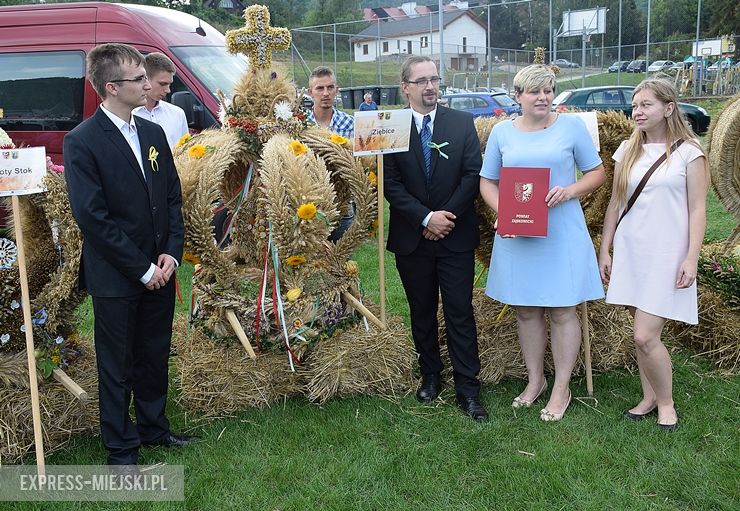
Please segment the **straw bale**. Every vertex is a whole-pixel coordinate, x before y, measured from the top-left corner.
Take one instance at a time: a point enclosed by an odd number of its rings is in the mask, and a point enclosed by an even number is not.
[[[291,373],[285,353],[260,353],[255,361],[251,360],[241,344],[229,345],[215,342],[196,327],[187,332],[187,320],[181,317],[176,319],[173,334],[173,342],[178,354],[175,361],[177,370],[175,381],[179,391],[176,401],[186,409],[197,412],[204,418],[223,416],[250,407],[268,407],[279,399],[302,393],[301,373]]]
[[[483,289],[475,288],[473,295],[473,304],[476,321],[481,369],[479,377],[482,383],[495,384],[503,378],[526,378],[526,371],[518,339],[515,309],[511,306],[501,315],[504,305],[486,296]],[[618,368],[633,368],[636,364],[632,339],[632,324],[630,315],[624,308],[608,305],[603,301],[588,302],[588,311],[591,345],[592,367],[595,371],[604,372]],[[438,315],[439,323],[439,334],[445,368],[445,377],[451,382],[451,371],[446,346],[446,337],[443,314],[441,308]],[[554,371],[551,354],[548,349],[545,359],[545,371],[551,375]],[[574,370],[574,374],[583,374],[585,370],[582,353]],[[580,308],[577,309],[580,321]]]
[[[52,378],[39,381],[39,391],[41,418],[43,429],[44,447],[47,454],[59,450],[67,444],[73,435],[96,433],[99,425],[98,406],[98,384],[94,349],[82,340],[79,344],[86,354],[64,371],[88,393],[88,401],[80,402],[59,383]],[[18,384],[4,385],[0,380],[0,463],[9,464],[18,462],[26,455],[32,452],[34,447],[33,426],[30,394],[28,390],[28,375],[26,363],[26,352],[15,355],[21,365],[16,365],[16,369],[23,372]]]
[[[740,325],[740,306],[728,304],[720,294],[706,286],[699,284],[698,289],[699,325],[689,325],[678,322],[669,322],[669,329],[679,343],[687,349],[695,353],[697,357],[705,357],[711,360],[719,370],[736,376],[740,371],[740,336],[738,336],[738,325]]]
[[[353,394],[373,394],[389,396],[395,396],[397,392],[406,393],[412,386],[412,371],[416,358],[413,348],[403,324],[397,320],[390,320],[386,331],[379,331],[374,327],[367,331],[361,322],[318,344],[307,360],[307,395],[310,400],[322,403],[336,396],[345,396]]]
[[[728,101],[710,127],[709,144],[709,164],[712,187],[718,199],[736,219],[740,219],[740,93]]]

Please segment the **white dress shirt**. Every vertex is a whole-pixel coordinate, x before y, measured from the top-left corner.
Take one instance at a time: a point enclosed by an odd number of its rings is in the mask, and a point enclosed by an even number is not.
[[[170,148],[175,147],[182,136],[189,133],[186,116],[184,111],[180,107],[164,101],[158,101],[151,111],[146,108],[146,104],[133,110],[133,114],[160,125],[163,129],[166,135]]]
[[[427,125],[430,131],[430,134],[433,134],[433,130],[436,113],[436,106],[435,109],[427,114],[422,114],[417,112],[411,107],[412,115],[413,119],[416,126],[417,131],[420,135],[423,125],[423,120],[426,115],[430,115],[430,121]],[[427,226],[430,219],[434,212],[433,210],[423,219],[422,224],[425,228]]]

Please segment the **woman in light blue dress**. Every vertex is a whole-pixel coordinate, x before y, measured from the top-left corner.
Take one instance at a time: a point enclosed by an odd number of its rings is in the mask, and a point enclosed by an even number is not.
[[[603,298],[604,294],[594,249],[578,198],[599,187],[605,180],[604,167],[583,121],[575,116],[559,114],[551,111],[556,77],[546,65],[531,65],[518,72],[514,79],[516,98],[521,105],[522,115],[514,120],[505,121],[495,126],[487,143],[480,182],[480,193],[490,208],[498,212],[499,189],[498,185],[501,167],[545,167],[550,169],[550,189],[546,198],[548,209],[548,236],[543,238],[496,235],[489,269],[486,294],[496,300],[516,307],[519,339],[528,374],[528,386],[511,404],[515,409],[531,406],[548,387],[544,374],[544,356],[547,344],[546,313],[550,321],[555,378],[549,401],[539,414],[542,421],[556,421],[562,418],[571,400],[569,382],[580,348],[581,332],[575,306],[584,301]],[[576,166],[583,172],[583,177],[576,181]]]

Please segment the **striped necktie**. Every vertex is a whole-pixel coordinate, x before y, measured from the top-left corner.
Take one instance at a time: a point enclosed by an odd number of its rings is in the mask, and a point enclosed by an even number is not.
[[[420,135],[421,143],[423,151],[425,163],[425,171],[427,180],[430,180],[431,176],[431,148],[428,143],[431,142],[432,134],[428,125],[432,118],[427,113],[423,119],[422,129]]]

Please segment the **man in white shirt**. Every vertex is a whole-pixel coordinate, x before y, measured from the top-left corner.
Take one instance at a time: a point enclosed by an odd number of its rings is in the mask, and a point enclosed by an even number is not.
[[[188,127],[185,113],[181,108],[164,100],[170,92],[170,87],[173,82],[176,69],[170,58],[158,51],[145,56],[145,67],[151,88],[147,95],[146,105],[137,108],[132,112],[138,116],[160,125],[165,132],[170,148],[174,147],[183,135],[188,134]]]

